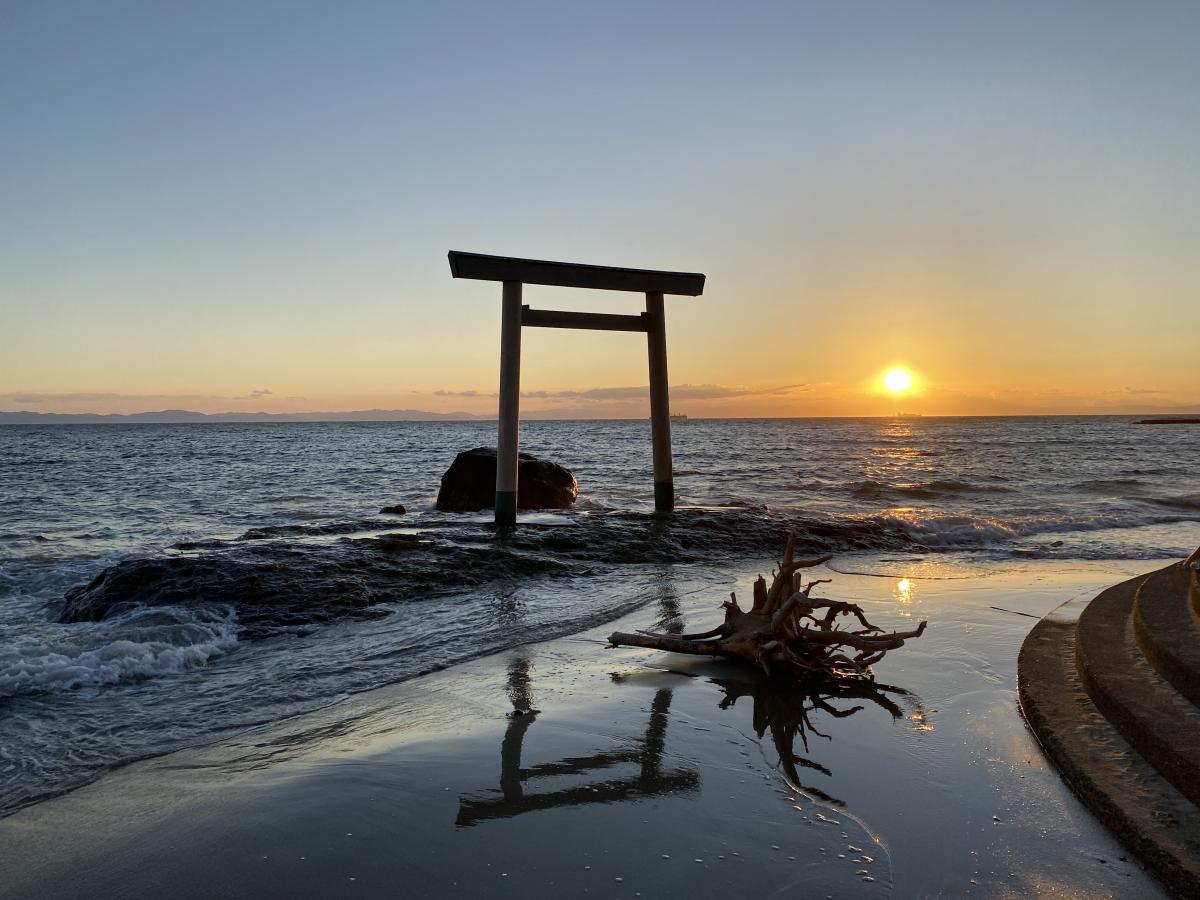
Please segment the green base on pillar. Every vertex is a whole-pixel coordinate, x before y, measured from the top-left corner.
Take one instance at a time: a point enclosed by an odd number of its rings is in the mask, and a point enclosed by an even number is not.
[[[511,526],[516,524],[517,500],[517,493],[512,491],[497,491],[495,501],[495,523],[499,526]]]
[[[672,511],[674,508],[674,492],[673,481],[655,482],[654,486],[655,504],[656,511]]]

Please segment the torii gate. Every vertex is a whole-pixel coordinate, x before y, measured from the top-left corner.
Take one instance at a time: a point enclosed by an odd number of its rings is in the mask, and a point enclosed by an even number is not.
[[[519,451],[519,409],[521,326],[646,332],[648,341],[655,509],[669,512],[674,506],[664,308],[664,294],[697,296],[703,293],[704,274],[622,268],[514,258],[452,251],[448,252],[452,277],[503,282],[495,522],[502,527],[516,522]],[[522,285],[526,283],[578,288],[640,292],[646,295],[646,312],[640,315],[623,315],[537,310],[522,305]]]

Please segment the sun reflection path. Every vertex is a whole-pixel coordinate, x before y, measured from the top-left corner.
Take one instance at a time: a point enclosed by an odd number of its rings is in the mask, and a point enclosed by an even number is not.
[[[910,572],[900,574],[892,586],[892,594],[897,606],[896,614],[906,618],[911,618],[919,614],[920,600],[919,596],[920,586],[920,578]]]
[[[935,726],[928,722],[924,711],[920,710],[909,716],[909,720],[913,722],[915,730],[923,732],[930,732],[935,731]]]

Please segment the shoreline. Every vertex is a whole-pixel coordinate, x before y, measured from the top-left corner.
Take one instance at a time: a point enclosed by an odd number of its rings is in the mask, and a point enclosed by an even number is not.
[[[0,856],[11,862],[0,896],[111,896],[162,892],[185,896],[303,891],[329,896],[563,893],[652,897],[687,889],[701,896],[795,888],[841,896],[934,893],[998,897],[1066,887],[1095,896],[1154,895],[1162,890],[1079,803],[1042,756],[1016,711],[1016,648],[1038,614],[1154,565],[1141,561],[1098,563],[1017,562],[991,574],[929,569],[913,579],[829,572],[829,595],[862,603],[890,631],[912,615],[931,619],[928,633],[881,663],[878,680],[908,692],[823,700],[838,716],[732,665],[639,650],[603,648],[609,630],[650,625],[654,611],[647,607],[575,636],[529,645],[353,696],[337,704],[219,742],[124,766],[89,785],[0,819]],[[681,597],[679,615],[693,627],[715,622],[722,590],[713,588]],[[742,592],[761,566],[730,571]],[[796,765],[780,765],[790,738]],[[663,576],[686,583],[686,568]]]

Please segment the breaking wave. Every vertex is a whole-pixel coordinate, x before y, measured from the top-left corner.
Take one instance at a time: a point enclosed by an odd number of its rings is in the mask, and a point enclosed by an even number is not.
[[[169,674],[175,674],[206,665],[212,659],[230,652],[238,643],[239,624],[232,608],[195,607],[136,608],[106,624],[106,628],[64,631],[55,641],[10,639],[0,648],[0,697],[104,687]]]
[[[1131,529],[1185,522],[1200,521],[1200,515],[1163,515],[1097,514],[1076,516],[1044,514],[1012,517],[1007,519],[965,514],[929,514],[912,508],[891,510],[879,518],[886,526],[899,528],[911,538],[917,549],[932,550],[971,550],[1004,549],[1018,556],[1028,555],[1028,547],[1021,546],[1022,541],[1044,535]],[[1105,558],[1101,556],[1084,555],[1079,558]],[[1115,558],[1123,558],[1119,553]]]
[[[852,483],[846,487],[850,494],[860,500],[883,502],[918,500],[933,500],[963,496],[1014,493],[1013,489],[1000,485],[971,483],[959,480],[945,479],[911,483],[887,483],[869,479]]]

